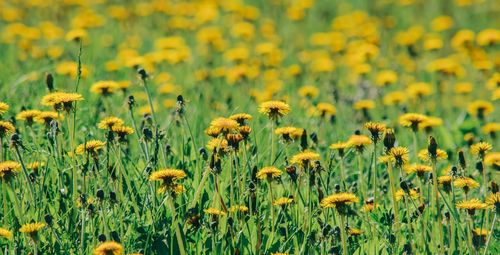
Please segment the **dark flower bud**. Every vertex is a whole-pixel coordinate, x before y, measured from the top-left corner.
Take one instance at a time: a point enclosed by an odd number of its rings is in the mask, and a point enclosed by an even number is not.
[[[52,216],[51,216],[48,214],[47,213],[44,217],[44,219],[47,224],[47,225],[51,226],[53,222],[53,220]]]
[[[438,145],[434,137],[432,136],[430,136],[429,139],[428,152],[431,157],[435,159],[437,157],[437,153]]]
[[[148,77],[148,75],[146,71],[144,70],[146,69],[141,68],[139,70],[138,68],[138,73],[140,76],[141,80],[145,81]]]
[[[134,107],[135,103],[135,99],[133,95],[130,95],[128,98],[127,103],[129,107],[129,109],[132,109]]]
[[[110,194],[109,193],[111,203],[116,203],[117,201],[117,197],[115,192],[111,191]]]
[[[54,90],[54,79],[52,75],[53,74],[48,73],[46,76],[46,85],[50,93],[51,92]]]
[[[361,131],[359,130],[355,130],[354,134],[357,135],[361,135]]]
[[[206,149],[202,147],[202,148],[199,149],[199,154],[202,156],[203,160],[207,160],[208,159],[208,155]]]
[[[499,187],[497,183],[493,181],[491,181],[491,189],[492,193],[495,193],[499,192]]]
[[[120,242],[120,238],[117,231],[112,231],[110,234],[113,240],[117,242]]]
[[[318,144],[318,138],[316,133],[314,132],[312,133],[311,133],[310,137],[313,142],[313,143]]]
[[[481,173],[483,172],[484,168],[482,161],[478,161],[476,164],[476,170],[477,170]]]
[[[458,175],[458,170],[456,166],[452,166],[451,170],[451,174],[453,177],[457,177]]]
[[[302,135],[301,136],[300,145],[302,150],[306,150],[308,147],[307,136],[307,132],[304,128]]]
[[[96,197],[100,200],[104,200],[104,195],[105,197],[104,191],[101,189],[99,189],[96,193]]]
[[[105,242],[106,240],[106,235],[104,234],[100,234],[98,237],[99,242]]]
[[[466,168],[466,162],[464,153],[461,149],[458,154],[459,156],[459,163],[461,168],[464,169]]]
[[[142,132],[146,141],[148,141],[152,140],[153,136],[153,132],[148,128],[143,128]]]
[[[383,142],[385,147],[386,151],[390,151],[393,148],[396,141],[395,135],[394,134],[394,130],[392,129],[387,129],[385,134]]]

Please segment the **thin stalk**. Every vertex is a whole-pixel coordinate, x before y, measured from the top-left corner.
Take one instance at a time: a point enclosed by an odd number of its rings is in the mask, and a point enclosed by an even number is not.
[[[167,199],[167,202],[172,212],[173,216],[173,224],[175,225],[175,229],[177,241],[178,242],[179,250],[181,255],[185,255],[186,253],[184,246],[184,243],[182,237],[181,231],[179,225],[177,221],[177,215],[175,206],[173,200],[173,198],[170,194]]]
[[[377,189],[377,176],[376,165],[376,161],[377,143],[375,139],[374,144],[373,154],[372,161],[372,165],[373,183],[374,201],[377,201],[378,194]]]
[[[394,179],[392,165],[393,164],[389,163],[387,165],[389,176],[389,183],[392,196],[392,202],[394,214],[394,220],[395,222],[394,227],[394,231],[395,233],[399,232],[400,227],[399,214],[399,210],[398,205],[396,199],[396,193],[394,185]],[[399,237],[398,233],[396,236]]]
[[[269,191],[269,200],[270,198],[269,204],[270,202],[271,217],[272,235],[274,235],[274,220],[275,218],[273,204],[273,198],[272,185],[271,180],[268,179]]]
[[[342,253],[343,255],[347,255],[348,254],[347,247],[347,238],[346,227],[345,223],[344,216],[339,213],[340,219],[340,227],[342,247]]]
[[[18,145],[14,146],[16,153],[17,156],[20,162],[22,167],[23,173],[28,184],[28,185],[30,192],[30,197],[33,203],[33,206],[36,207],[36,205],[35,194],[32,182],[29,179],[29,175],[19,150]]]
[[[493,217],[492,225],[489,232],[488,238],[487,238],[484,250],[483,255],[486,255],[489,247],[490,242],[493,232],[494,231],[497,217],[497,213],[495,211],[494,219]]]

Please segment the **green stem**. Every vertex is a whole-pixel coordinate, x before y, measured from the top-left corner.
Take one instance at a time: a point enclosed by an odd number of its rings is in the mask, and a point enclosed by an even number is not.
[[[181,231],[179,225],[177,221],[177,215],[175,207],[173,200],[173,198],[170,194],[169,197],[168,196],[167,201],[172,212],[173,216],[173,224],[175,225],[175,229],[177,241],[178,242],[179,250],[181,255],[185,255],[186,253],[184,246],[184,243],[182,237]]]
[[[347,238],[345,221],[344,216],[339,213],[340,219],[340,227],[342,247],[342,253],[343,255],[347,255],[348,254],[347,247]]]
[[[497,213],[495,211],[494,219],[493,217],[492,225],[489,232],[489,235],[486,242],[484,250],[483,255],[486,255],[488,250],[490,241],[493,234],[493,230],[494,232],[497,217]]]

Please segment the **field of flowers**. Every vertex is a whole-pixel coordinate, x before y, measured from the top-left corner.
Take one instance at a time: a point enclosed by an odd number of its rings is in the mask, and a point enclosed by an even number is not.
[[[500,1],[490,0],[337,0],[150,0],[0,0],[0,249],[2,254],[85,254],[106,255],[139,254],[491,254],[500,254],[499,132],[500,66]]]

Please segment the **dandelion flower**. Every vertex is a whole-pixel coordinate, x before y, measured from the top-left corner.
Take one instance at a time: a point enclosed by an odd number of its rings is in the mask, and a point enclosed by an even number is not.
[[[408,113],[399,117],[399,124],[405,127],[411,127],[414,132],[418,131],[418,126],[419,128],[420,123],[425,122],[428,117],[424,115],[415,113]]]
[[[477,100],[468,104],[467,109],[467,110],[471,115],[476,116],[480,119],[482,119],[487,115],[493,112],[494,108],[492,104],[490,102],[482,100]]]
[[[337,193],[330,195],[326,197],[321,200],[320,206],[324,208],[335,208],[350,204],[355,203],[359,201],[359,199],[355,194],[351,193],[341,192],[342,193]]]
[[[285,206],[292,203],[293,202],[293,198],[286,197],[283,197],[279,198],[273,201],[273,205],[276,206]]]
[[[471,153],[474,155],[478,155],[482,158],[484,158],[485,154],[493,148],[492,145],[486,142],[478,142],[480,143],[473,144],[470,149],[471,149]]]
[[[118,87],[118,83],[114,81],[98,81],[91,86],[90,91],[95,94],[103,95],[104,96],[108,96],[112,94]]]
[[[35,223],[30,223],[22,225],[20,229],[19,228],[19,232],[24,233],[30,235],[30,237],[35,238],[39,231],[43,229],[46,225],[45,223],[37,222],[33,222]]]
[[[270,179],[278,177],[282,174],[282,171],[277,168],[272,166],[267,166],[269,167],[265,167],[258,171],[256,175],[257,178],[262,180],[266,179]]]
[[[402,147],[394,147],[387,153],[392,157],[393,157],[396,163],[396,165],[401,166],[405,164],[409,161],[409,152],[408,148]]]
[[[291,110],[290,106],[286,103],[281,101],[268,101],[261,103],[259,106],[259,112],[267,116],[272,119],[278,119],[288,114]]]
[[[43,111],[38,114],[38,115],[34,117],[34,120],[39,123],[44,124],[47,126],[52,122],[50,121],[63,119],[63,115],[59,114],[58,112],[52,111]]]
[[[467,177],[460,177],[462,178],[455,179],[453,182],[453,186],[459,188],[463,188],[465,192],[467,192],[471,189],[474,189],[480,187],[480,185],[478,182],[471,178]]]
[[[469,200],[465,200],[458,202],[457,202],[456,206],[458,209],[462,209],[467,210],[470,215],[474,215],[475,210],[483,210],[487,208],[488,206],[488,204],[484,203],[477,199],[471,199]]]
[[[228,211],[233,213],[238,212],[245,213],[249,211],[247,210],[249,210],[247,206],[241,205],[235,205],[231,206],[228,210]]]
[[[364,124],[364,128],[366,128],[371,134],[372,141],[375,142],[381,139],[380,135],[385,131],[386,128],[386,125],[382,123],[370,122],[368,122]]]
[[[111,130],[113,126],[118,125],[123,125],[124,123],[124,121],[120,118],[112,116],[102,119],[98,124],[98,128],[100,129]]]
[[[162,169],[152,173],[151,174],[149,178],[150,181],[161,181],[162,183],[158,191],[160,193],[169,189],[173,188],[174,186],[175,181],[185,178],[187,175],[183,170],[175,169]]]
[[[35,118],[42,112],[39,110],[26,110],[19,112],[16,116],[16,120],[20,120],[25,121],[30,125],[34,122]]]
[[[418,154],[418,158],[426,162],[431,162],[432,160],[432,158],[429,153],[427,149],[422,149]],[[440,149],[437,149],[437,154],[436,159],[438,160],[447,159],[448,156],[446,152]]]
[[[366,111],[375,108],[375,102],[372,100],[362,100],[355,102],[353,105],[353,109],[357,110],[361,110]]]
[[[252,120],[253,117],[249,114],[245,113],[237,113],[239,114],[234,114],[229,117],[229,119],[235,120],[240,125],[244,125],[246,120]]]
[[[99,140],[88,140],[90,141],[86,141],[84,144],[80,144],[76,149],[76,154],[83,154],[86,152],[92,154],[93,156],[97,155],[97,152],[103,148],[106,144],[107,143]]]
[[[313,161],[321,159],[319,154],[312,151],[302,151],[304,152],[300,152],[294,155],[290,161],[290,163],[299,165],[303,167],[307,166],[307,164]]]
[[[15,132],[15,128],[13,124],[11,122],[5,121],[1,121],[0,119],[0,137],[5,137],[6,134],[10,134]]]
[[[1,228],[0,226],[0,237],[2,237],[8,239],[12,239],[13,237],[13,235],[11,231],[5,228]]]
[[[415,173],[420,177],[422,177],[424,173],[432,172],[432,167],[427,165],[418,164],[414,164],[414,165],[407,166],[405,167],[405,171],[408,173]]]
[[[221,117],[213,120],[210,124],[211,127],[218,129],[223,133],[227,133],[238,129],[239,125],[237,121],[229,118],[225,118]]]
[[[7,103],[0,101],[0,115],[1,115],[6,112],[8,111],[9,107],[9,105]]]
[[[289,142],[293,140],[296,140],[301,137],[302,134],[304,130],[300,128],[292,127],[288,126],[290,127],[282,127],[278,128],[275,130],[275,134],[280,135],[281,135],[284,141]]]
[[[400,189],[395,193],[396,199],[396,201],[400,201],[403,197],[408,196],[408,195],[404,190]],[[409,197],[412,197],[410,198],[415,199],[419,197],[419,193],[414,189],[410,189],[409,193]]]
[[[0,177],[8,181],[18,173],[21,171],[21,164],[17,162],[13,161],[3,161],[5,162],[0,162]]]
[[[55,110],[64,110],[68,112],[72,109],[73,105],[75,102],[83,100],[83,96],[81,94],[75,93],[58,92],[54,92],[44,96],[41,101],[41,104],[46,106],[50,106],[54,107]]]
[[[321,117],[330,116],[335,116],[337,112],[335,106],[329,103],[318,103],[316,107],[317,111],[319,112]]]
[[[349,235],[354,236],[358,236],[363,234],[363,231],[361,229],[353,228],[349,228],[347,232],[348,232]]]
[[[123,254],[124,249],[122,245],[119,243],[112,241],[107,241],[98,245],[94,250],[93,254],[96,255],[119,255]]]
[[[367,145],[372,144],[372,141],[368,136],[355,134],[355,135],[350,136],[347,142],[348,142],[351,147],[355,147],[359,152],[363,151],[364,147]]]
[[[209,208],[204,210],[205,213],[210,215],[213,216],[217,217],[220,216],[225,216],[226,214],[226,213],[218,209],[214,208]]]

